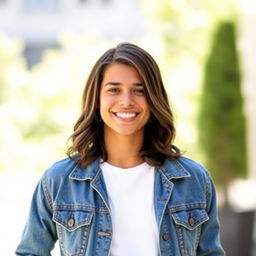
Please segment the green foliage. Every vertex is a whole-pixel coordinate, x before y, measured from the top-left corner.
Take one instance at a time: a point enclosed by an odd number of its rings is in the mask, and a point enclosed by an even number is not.
[[[20,78],[24,77],[25,63],[21,57],[22,48],[22,44],[17,40],[11,40],[3,35],[0,34],[0,104],[3,104],[8,94],[9,89],[12,89],[18,85],[15,82],[14,74],[19,78]],[[19,82],[22,83],[22,81]],[[10,74],[12,73],[13,75]],[[10,87],[12,88],[7,88]]]
[[[200,58],[204,56],[210,29],[213,25],[216,19],[222,17],[233,17],[237,15],[238,11],[237,4],[231,0],[222,0],[221,2],[214,0],[199,0],[193,1],[181,0],[177,1],[163,0],[153,1],[155,0],[139,0],[147,6],[148,11],[154,19],[154,25],[155,35],[154,39],[161,37],[164,42],[166,57],[173,62],[173,58],[179,58],[181,53],[187,52],[188,53],[195,56],[195,58]]]
[[[231,21],[222,21],[219,22],[213,37],[212,47],[205,66],[205,72],[203,84],[200,110],[199,117],[199,139],[202,151],[205,155],[205,159],[206,165],[212,173],[213,177],[218,185],[222,186],[226,185],[233,179],[237,177],[245,177],[246,171],[245,118],[243,112],[243,99],[241,93],[241,73],[240,73],[238,56],[236,48],[236,37],[235,24]]]
[[[155,45],[155,49],[158,49],[161,54],[160,66],[168,93],[172,104],[174,108],[177,132],[175,144],[185,151],[186,155],[199,161],[203,161],[202,154],[199,149],[198,140],[197,118],[200,93],[200,86],[202,77],[204,61],[208,48],[212,29],[217,18],[237,17],[239,11],[237,3],[231,0],[222,0],[221,2],[214,0],[199,0],[193,1],[181,0],[177,1],[163,0],[156,1],[154,0],[139,0],[143,4],[143,8],[149,14],[153,21],[150,25],[151,40]]]
[[[17,171],[33,172],[45,169],[51,163],[65,157],[65,151],[68,138],[72,133],[73,126],[75,122],[80,114],[80,103],[85,80],[95,61],[105,50],[113,46],[113,42],[107,42],[100,39],[96,39],[71,35],[67,35],[60,38],[61,49],[55,50],[49,50],[44,53],[42,62],[35,66],[31,70],[27,70],[24,59],[22,55],[23,45],[21,41],[11,39],[5,36],[0,36],[0,113],[1,119],[0,132],[2,136],[0,138],[0,171],[8,172]]]

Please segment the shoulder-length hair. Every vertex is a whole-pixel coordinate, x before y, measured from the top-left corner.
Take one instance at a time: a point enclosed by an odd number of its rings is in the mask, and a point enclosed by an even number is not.
[[[175,130],[173,118],[173,114],[170,107],[167,94],[164,88],[159,68],[157,64],[150,54],[141,48],[133,44],[127,43],[121,43],[115,48],[110,49],[103,54],[98,60],[92,69],[85,86],[82,99],[82,113],[74,127],[74,132],[70,138],[72,143],[67,152],[68,156],[75,160],[84,168],[98,158],[102,158],[106,162],[108,157],[105,147],[103,135],[103,121],[99,122],[99,97],[101,85],[106,67],[113,63],[120,63],[132,66],[138,71],[144,85],[145,96],[151,111],[150,119],[145,126],[144,142],[140,154],[148,164],[155,166],[162,165],[166,157],[171,158],[178,158],[181,154],[179,149],[172,144],[175,136]]]

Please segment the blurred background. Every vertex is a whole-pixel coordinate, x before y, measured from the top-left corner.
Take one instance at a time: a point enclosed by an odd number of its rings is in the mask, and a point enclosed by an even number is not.
[[[0,196],[0,217],[2,221],[0,233],[1,255],[12,255],[20,239],[27,215],[32,194],[38,180],[44,171],[54,162],[64,157],[68,138],[72,134],[73,126],[80,113],[81,94],[88,74],[95,62],[102,53],[120,42],[127,41],[137,44],[151,53],[159,64],[175,115],[177,131],[175,144],[181,148],[187,156],[205,165],[211,173],[217,187],[220,218],[222,226],[221,238],[228,255],[256,256],[256,133],[256,113],[255,109],[256,87],[256,5],[253,1],[241,0],[104,0],[0,0]],[[57,249],[52,255],[58,255]]]

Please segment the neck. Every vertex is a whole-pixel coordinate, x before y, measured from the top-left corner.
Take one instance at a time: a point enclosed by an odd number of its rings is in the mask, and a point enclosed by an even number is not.
[[[139,133],[134,135],[125,135],[125,136],[117,134],[111,134],[111,135],[105,132],[104,133],[104,142],[108,157],[108,163],[123,168],[128,168],[133,167],[140,164],[144,162],[144,160],[140,155],[140,151],[143,143],[144,137],[144,130],[143,133]]]

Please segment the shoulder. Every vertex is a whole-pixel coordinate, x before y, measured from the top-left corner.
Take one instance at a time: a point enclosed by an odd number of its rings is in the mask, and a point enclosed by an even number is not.
[[[195,174],[199,174],[203,175],[207,174],[208,175],[209,173],[207,169],[200,163],[196,161],[186,157],[184,157],[183,156],[176,160],[177,161],[192,175]]]
[[[65,190],[70,188],[70,181],[69,176],[72,171],[76,168],[78,164],[73,160],[70,158],[66,158],[52,164],[44,173],[39,182],[39,183],[43,190],[49,202],[53,202],[55,197],[61,192],[59,191],[65,191]]]
[[[209,183],[211,179],[210,175],[207,169],[200,163],[196,161],[186,157],[182,156],[177,159],[168,159],[169,163],[171,163],[171,165],[175,166],[176,170],[181,173],[186,173],[188,178],[188,176],[191,177],[188,181],[191,180],[197,180],[200,182],[205,182]]]
[[[182,165],[185,170],[190,174],[190,178],[185,180],[187,181],[185,182],[196,184],[200,187],[201,186],[205,188],[205,190],[209,192],[212,188],[214,186],[213,183],[212,178],[208,170],[200,163],[189,158],[185,157],[180,157],[180,158],[176,160],[181,165]]]
[[[78,165],[75,161],[70,158],[66,158],[52,164],[45,172],[43,176],[48,182],[53,181],[61,181],[67,178],[75,167]]]
[[[173,166],[173,172],[177,176],[170,176],[174,185],[176,191],[181,191],[184,196],[188,198],[201,200],[202,202],[206,202],[210,200],[215,193],[214,185],[211,177],[207,169],[203,165],[198,162],[183,156],[177,159],[167,159],[170,163],[169,166]]]

